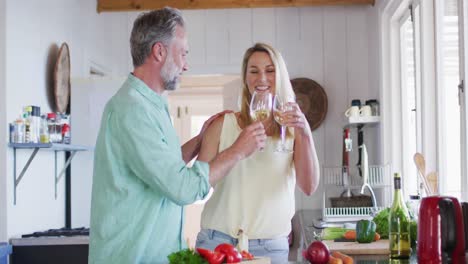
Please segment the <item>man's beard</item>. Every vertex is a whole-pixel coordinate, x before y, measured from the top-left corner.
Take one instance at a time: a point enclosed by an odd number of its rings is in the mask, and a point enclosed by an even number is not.
[[[164,88],[165,90],[170,91],[176,90],[179,86],[179,82],[177,77],[176,77],[171,80],[164,80],[163,78],[163,82]]]
[[[163,81],[164,89],[165,90],[171,91],[176,90],[179,86],[179,80],[178,75],[179,77],[179,71],[176,66],[173,59],[172,54],[168,54],[168,59],[161,70],[161,76]]]

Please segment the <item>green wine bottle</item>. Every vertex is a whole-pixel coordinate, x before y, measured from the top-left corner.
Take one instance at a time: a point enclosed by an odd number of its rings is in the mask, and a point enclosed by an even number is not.
[[[401,192],[401,178],[399,173],[394,173],[394,198],[392,206],[390,210],[389,225],[389,230],[390,258],[397,259],[406,259],[410,257],[411,253],[410,225],[410,216],[407,208],[404,202],[402,193]]]

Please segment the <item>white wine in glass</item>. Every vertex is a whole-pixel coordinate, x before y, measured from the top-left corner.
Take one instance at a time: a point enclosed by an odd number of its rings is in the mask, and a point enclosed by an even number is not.
[[[250,104],[250,115],[253,121],[264,121],[269,118],[271,112],[272,106],[272,98],[271,94],[267,91],[263,92],[259,92],[255,91],[252,95],[251,101]]]
[[[288,106],[288,102],[294,102],[295,98],[289,98],[285,99],[280,97],[279,95],[275,95],[273,105],[273,113],[275,121],[281,126],[281,142],[277,149],[274,151],[277,152],[290,153],[294,151],[292,149],[288,149],[285,144],[286,132],[286,127],[284,123],[283,116],[283,115],[286,111],[291,110]]]
[[[270,111],[262,109],[258,110],[256,110],[252,112],[251,113],[251,118],[255,121],[263,121],[267,119],[269,117]]]
[[[272,98],[271,93],[267,91],[261,92],[254,91],[250,103],[250,115],[253,121],[264,121],[268,119],[270,115],[272,108]],[[263,148],[258,151],[263,152]]]
[[[277,123],[281,125],[283,125],[283,121],[282,112],[278,110],[275,109],[273,112],[274,118]]]

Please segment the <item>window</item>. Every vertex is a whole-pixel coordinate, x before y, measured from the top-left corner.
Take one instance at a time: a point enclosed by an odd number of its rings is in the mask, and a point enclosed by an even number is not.
[[[391,139],[391,143],[384,147],[384,155],[388,155],[395,171],[401,170],[405,179],[405,193],[410,194],[420,188],[412,155],[416,152],[422,152],[426,159],[426,175],[434,171],[438,173],[438,193],[457,197],[464,200],[468,199],[468,183],[467,132],[466,95],[463,84],[468,72],[465,52],[468,48],[465,33],[467,24],[468,4],[462,0],[427,1],[415,0],[390,0],[382,4],[381,44],[382,50],[382,83],[383,89],[382,100],[390,106],[384,121],[385,126],[390,129],[389,135],[384,134],[384,140]]]
[[[417,152],[421,152],[421,141],[420,104],[420,76],[419,72],[420,68],[418,63],[419,53],[419,36],[418,31],[419,15],[418,17],[419,6],[414,7],[410,6],[400,19],[400,27],[399,31],[400,41],[400,50],[401,102],[402,110],[401,114],[402,122],[402,160],[404,180],[404,189],[406,194],[420,194],[420,183],[416,168],[413,162],[413,155]]]
[[[460,82],[460,76],[459,67],[460,63],[459,50],[459,37],[458,0],[446,0],[441,2],[436,6],[437,14],[437,38],[438,66],[439,86],[437,90],[439,105],[438,113],[440,117],[438,124],[441,135],[439,145],[440,152],[439,162],[440,166],[439,171],[443,180],[439,180],[441,192],[446,195],[449,195],[461,198],[461,138],[461,121],[458,85]]]

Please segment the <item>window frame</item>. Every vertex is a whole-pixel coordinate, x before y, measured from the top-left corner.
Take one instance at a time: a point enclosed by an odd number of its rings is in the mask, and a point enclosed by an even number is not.
[[[401,153],[402,174],[406,176],[403,186],[406,194],[416,194],[420,182],[413,160],[414,153],[409,153],[410,138],[406,135],[406,131],[410,131],[408,120],[411,119],[411,114],[407,112],[408,104],[407,89],[414,89],[415,103],[415,117],[416,127],[415,131],[416,145],[415,152],[422,152],[421,115],[421,86],[420,39],[419,29],[420,17],[418,12],[420,4],[412,2],[403,13],[398,20],[399,29],[399,53],[400,63],[399,68],[400,72],[400,76],[401,110]],[[414,87],[406,87],[406,73],[407,68],[402,65],[407,62],[402,60],[407,56],[405,48],[407,44],[406,33],[401,29],[410,18],[412,29],[413,47]],[[409,184],[410,181],[414,181],[414,184]]]
[[[442,180],[447,173],[446,161],[447,153],[444,147],[446,144],[446,136],[443,129],[442,119],[444,115],[444,94],[440,92],[444,90],[443,75],[442,69],[443,67],[443,53],[441,44],[443,41],[443,29],[445,1],[434,1],[435,27],[435,43],[436,65],[437,69],[436,73],[437,79],[436,85],[437,99],[437,106],[442,106],[436,110],[439,117],[437,121],[437,128],[438,136],[437,140],[438,150],[437,165],[439,177],[439,190],[442,194],[446,192],[446,180]],[[466,126],[468,121],[466,114],[466,93],[459,90],[460,128],[460,150],[461,196],[463,200],[468,200],[468,182],[467,173],[468,169],[467,150],[467,143],[468,135]],[[466,82],[466,62],[465,58],[466,35],[467,28],[463,25],[468,24],[466,6],[462,0],[457,0],[459,21],[458,22],[459,30],[459,77],[460,81],[459,86]]]
[[[403,165],[401,154],[403,141],[402,137],[401,102],[401,96],[399,88],[401,74],[399,70],[400,61],[398,57],[400,51],[399,32],[399,19],[410,4],[419,6],[420,24],[420,58],[416,59],[420,66],[421,81],[419,86],[425,88],[420,90],[421,99],[420,104],[421,119],[420,120],[421,152],[426,158],[426,172],[439,171],[439,184],[443,184],[444,169],[441,170],[444,154],[440,152],[443,141],[440,124],[442,118],[439,107],[440,103],[441,82],[440,69],[440,59],[437,55],[436,37],[440,32],[440,19],[434,15],[438,9],[441,1],[432,1],[390,0],[376,3],[379,9],[380,51],[380,75],[382,110],[383,115],[381,136],[384,142],[382,152],[383,162],[392,164],[393,172],[402,171]],[[468,160],[467,149],[468,133],[467,129],[468,119],[465,103],[468,99],[465,91],[461,97],[462,105],[460,109],[461,119],[461,157],[462,191],[461,196],[463,200],[468,200]],[[460,63],[460,79],[465,81],[468,75],[467,62],[463,60],[468,40],[468,3],[458,0],[459,8],[459,15],[460,45],[459,49]]]
[[[459,31],[462,35],[459,35],[459,39],[460,73],[460,77],[462,89],[461,94],[459,97],[461,105],[461,110],[460,114],[461,118],[461,164],[461,175],[462,173],[461,182],[462,186],[461,192],[461,196],[462,200],[467,201],[468,199],[468,139],[468,133],[467,128],[468,120],[466,102],[467,102],[466,83],[466,78],[468,75],[468,68],[467,66],[468,60],[466,60],[466,50],[468,42],[468,5],[462,0],[458,0],[459,10]],[[465,186],[465,189],[462,188]]]

